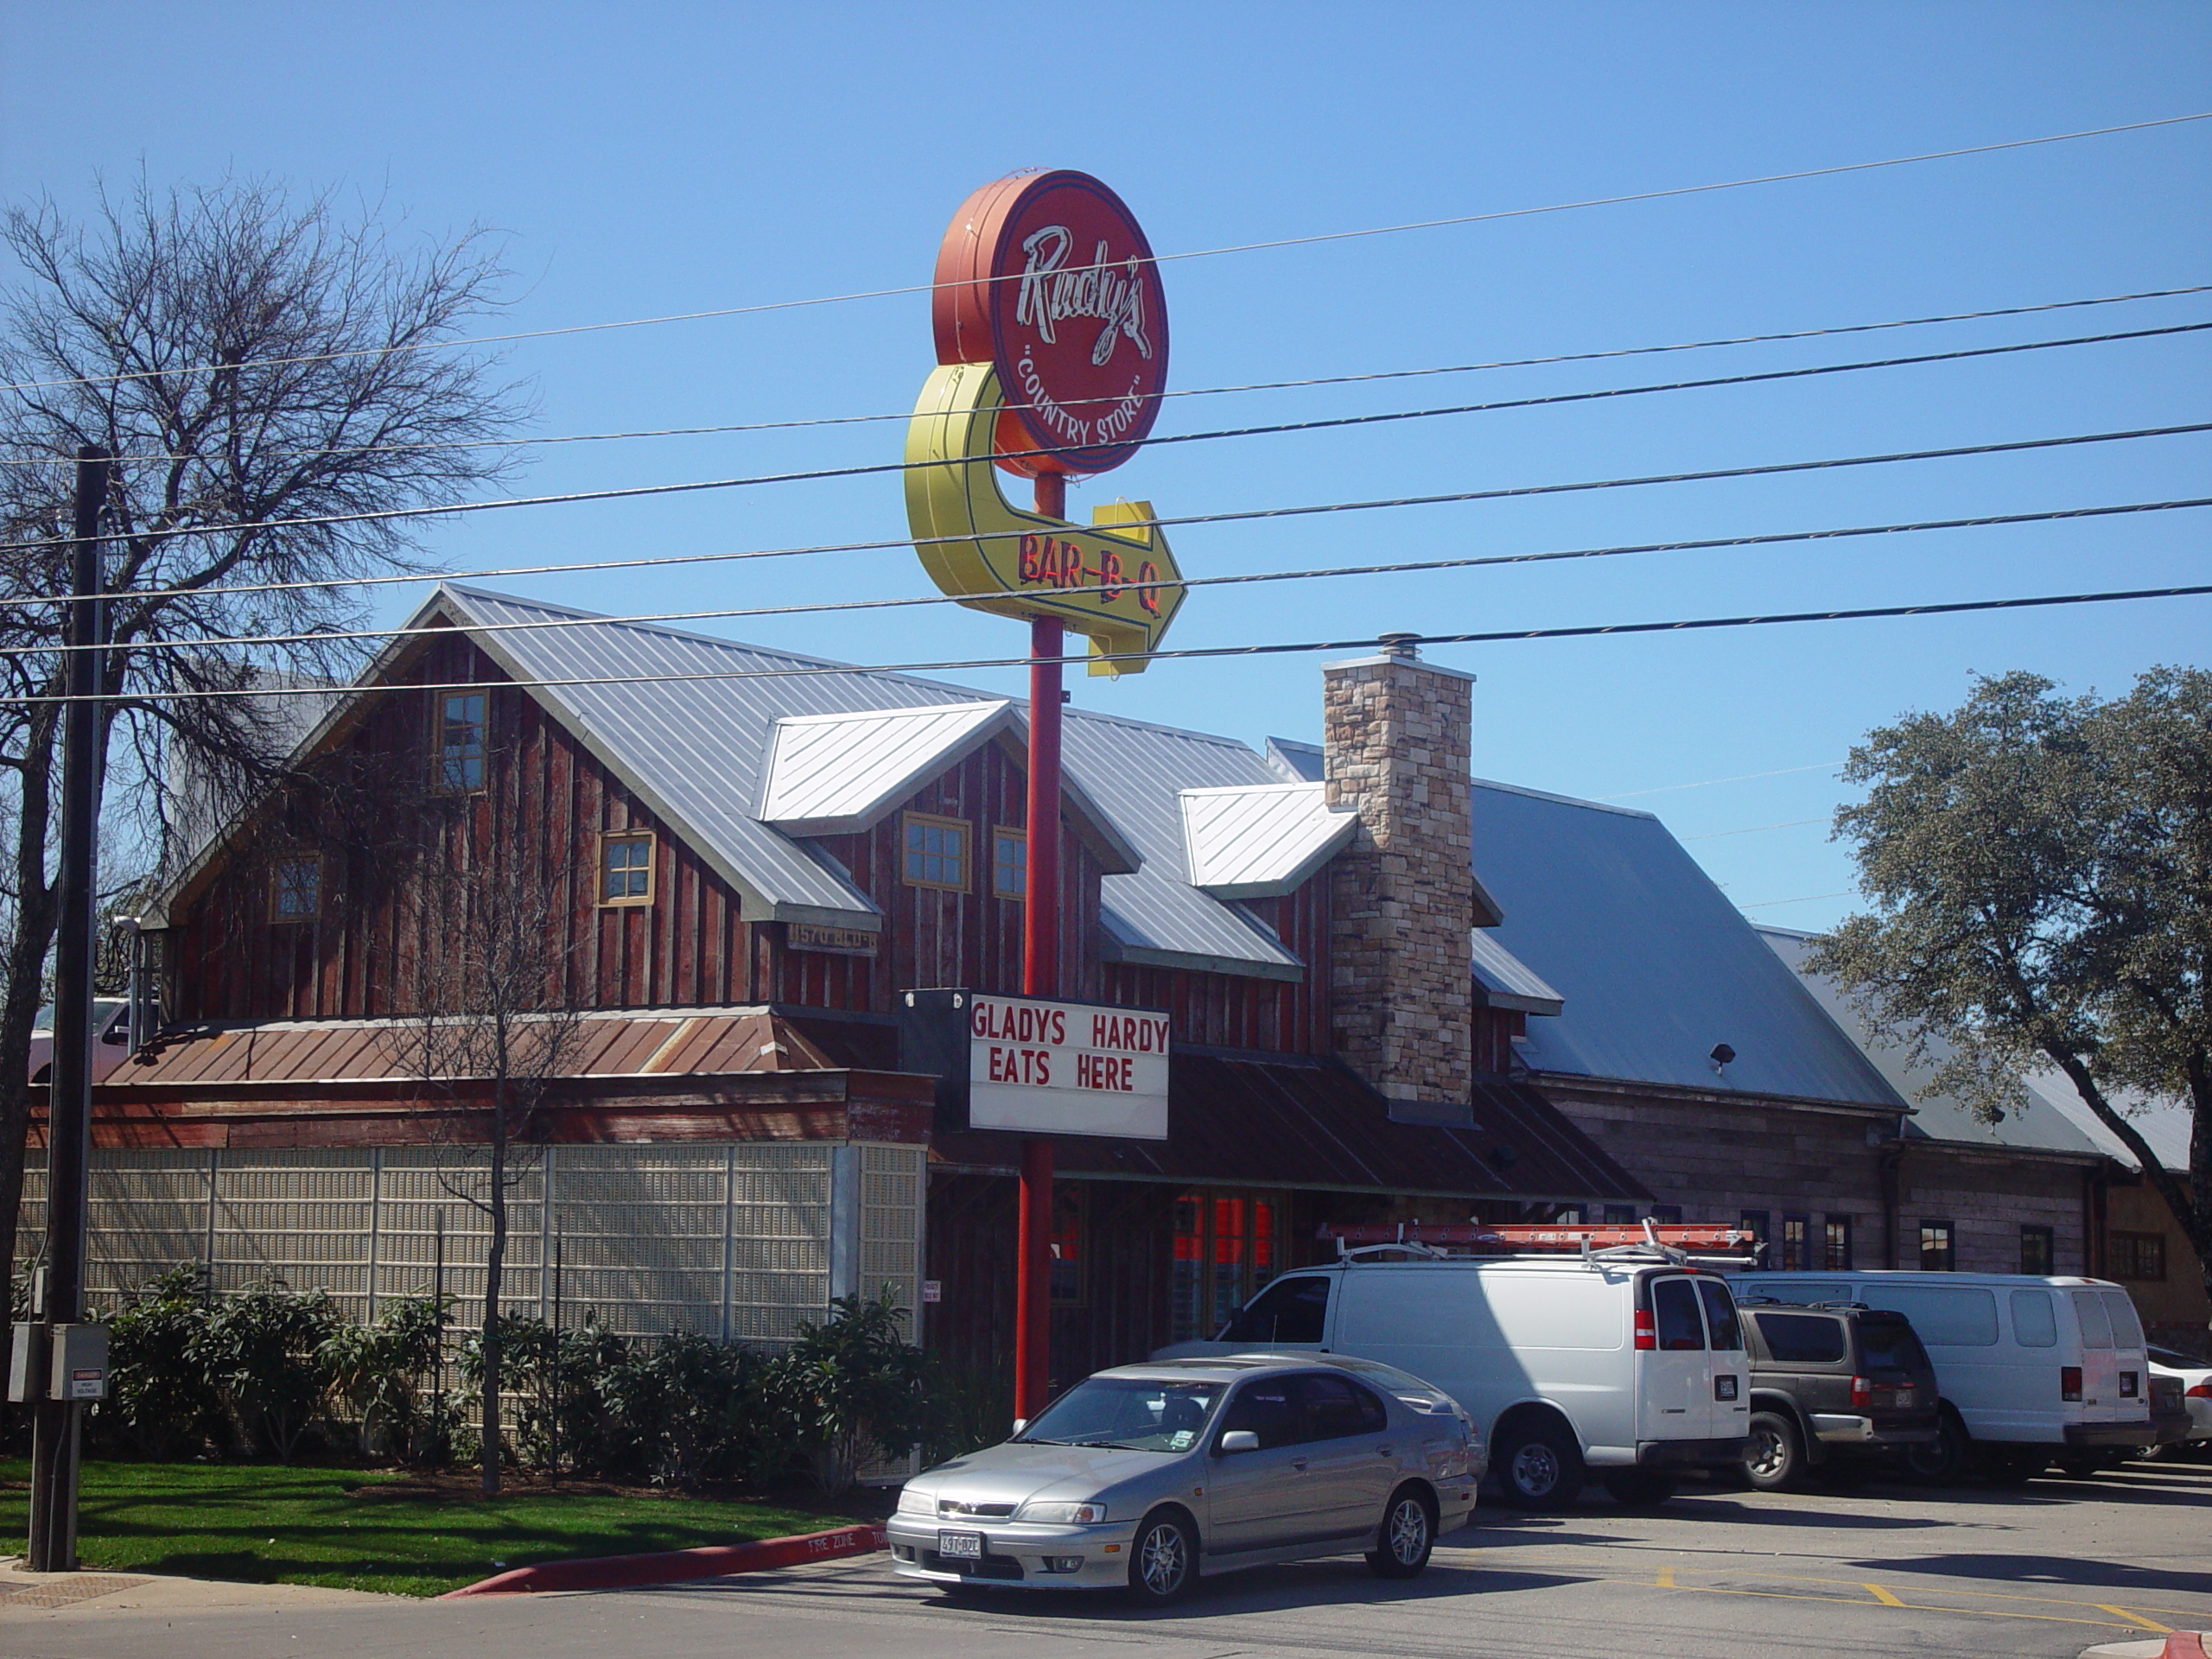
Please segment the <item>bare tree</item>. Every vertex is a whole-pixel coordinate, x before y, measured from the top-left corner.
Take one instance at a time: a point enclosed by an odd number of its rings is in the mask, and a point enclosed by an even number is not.
[[[19,274],[0,309],[0,821],[11,842],[0,893],[0,1262],[12,1260],[29,1115],[27,1058],[58,915],[52,868],[60,704],[61,685],[60,607],[42,601],[67,589],[73,457],[80,445],[99,444],[122,459],[108,506],[108,654],[102,754],[118,721],[129,740],[118,756],[137,775],[110,798],[143,812],[148,849],[166,839],[171,781],[188,767],[209,798],[239,803],[269,785],[297,728],[264,698],[178,698],[173,693],[249,688],[261,667],[349,678],[359,662],[353,645],[319,637],[365,617],[359,589],[305,585],[413,567],[414,520],[296,521],[413,507],[446,499],[503,470],[502,450],[470,447],[512,429],[521,404],[483,355],[439,348],[493,306],[502,272],[493,246],[475,230],[411,251],[397,248],[372,213],[342,222],[327,193],[296,200],[279,185],[248,181],[160,194],[143,181],[120,200],[103,193],[92,226],[73,226],[50,200],[8,211],[0,226]],[[296,637],[258,649],[164,650],[156,639]]]
[[[451,1153],[453,1166],[440,1176],[448,1192],[486,1216],[490,1230],[480,1334],[482,1491],[494,1496],[500,1480],[500,1310],[508,1242],[510,1194],[543,1163],[543,1110],[554,1083],[571,1068],[583,1034],[580,1014],[569,996],[563,894],[524,857],[477,836],[473,812],[454,827],[446,860],[411,885],[418,915],[415,992],[417,1012],[393,1033],[409,1070],[423,1079],[426,1097],[448,1096],[449,1109],[426,1116],[433,1135]]]

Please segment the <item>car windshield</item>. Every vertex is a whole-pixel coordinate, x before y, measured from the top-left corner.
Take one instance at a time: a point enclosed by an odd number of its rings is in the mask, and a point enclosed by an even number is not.
[[[1211,1381],[1169,1381],[1100,1376],[1087,1379],[1053,1402],[1015,1439],[1020,1442],[1077,1445],[1180,1453],[1196,1444],[1228,1384]]]

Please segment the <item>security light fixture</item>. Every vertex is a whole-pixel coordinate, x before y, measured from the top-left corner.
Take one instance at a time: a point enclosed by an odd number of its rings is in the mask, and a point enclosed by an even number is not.
[[[1716,1075],[1725,1075],[1725,1067],[1737,1058],[1737,1052],[1732,1046],[1724,1042],[1716,1045],[1711,1052],[1709,1057]]]

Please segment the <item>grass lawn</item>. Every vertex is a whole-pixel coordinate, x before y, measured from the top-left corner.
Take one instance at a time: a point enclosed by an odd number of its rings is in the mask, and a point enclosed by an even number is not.
[[[845,1523],[842,1515],[756,1503],[594,1491],[527,1490],[494,1500],[429,1492],[393,1475],[357,1470],[257,1465],[154,1464],[89,1461],[83,1466],[79,1559],[88,1567],[257,1582],[286,1582],[431,1597],[507,1568],[556,1558],[636,1553],[738,1542],[823,1529]],[[29,1463],[0,1459],[0,1552],[20,1552],[28,1527]]]

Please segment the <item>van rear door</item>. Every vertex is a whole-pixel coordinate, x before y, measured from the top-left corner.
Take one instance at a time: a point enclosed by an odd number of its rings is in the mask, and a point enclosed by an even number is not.
[[[2069,1293],[2081,1336],[2082,1383],[2082,1422],[2113,1422],[2122,1417],[2119,1392],[2119,1366],[2114,1351],[2111,1314],[2100,1293],[2094,1290],[2075,1290]]]
[[[1637,1289],[1637,1436],[1640,1440],[1714,1439],[1712,1365],[1695,1280],[1681,1273],[1647,1274]]]

